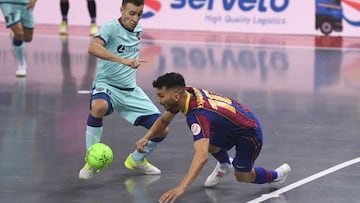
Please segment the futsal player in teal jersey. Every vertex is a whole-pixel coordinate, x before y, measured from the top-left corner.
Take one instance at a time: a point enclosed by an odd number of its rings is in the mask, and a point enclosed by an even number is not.
[[[93,83],[90,105],[90,112],[88,116],[86,130],[86,148],[88,149],[94,144],[100,142],[103,131],[103,117],[110,114],[115,110],[123,118],[135,126],[139,125],[149,129],[161,114],[158,109],[140,87],[136,83],[136,72],[142,61],[139,59],[140,45],[140,41],[143,31],[142,26],[138,24],[143,12],[144,0],[123,0],[120,10],[122,16],[104,24],[98,33],[93,39],[88,49],[89,54],[93,55],[99,58],[97,74]],[[124,164],[127,169],[137,169],[145,174],[156,175],[162,173],[159,169],[148,162],[146,158],[152,151],[156,149],[159,143],[164,139],[167,134],[167,128],[156,137],[148,142],[145,147],[146,153],[140,153],[136,150],[128,156]],[[94,170],[86,163],[79,173],[79,179],[88,179],[93,177],[96,171]]]
[[[6,27],[11,29],[12,35],[12,46],[18,63],[18,67],[16,71],[16,77],[25,77],[27,72],[26,70],[27,68],[24,52],[24,42],[31,42],[33,37],[34,21],[33,10],[36,4],[36,0],[0,0],[0,7],[2,11],[6,23]]]
[[[204,187],[213,187],[219,183],[223,176],[229,173],[234,168],[234,174],[237,181],[258,184],[271,183],[278,185],[284,181],[291,170],[290,166],[286,163],[274,170],[270,170],[258,166],[254,168],[254,163],[261,150],[263,137],[261,124],[257,117],[244,105],[230,98],[219,95],[207,90],[193,87],[186,87],[184,77],[178,73],[166,73],[153,82],[153,86],[156,90],[158,97],[158,101],[166,110],[145,135],[145,136],[136,143],[136,147],[139,152],[146,152],[145,146],[154,138],[165,130],[178,112],[180,112],[186,116],[186,122],[192,133],[193,137],[195,153],[190,167],[187,173],[179,185],[163,194],[158,201],[161,203],[173,203],[178,197],[182,195],[195,179],[202,169],[208,159],[209,152],[218,162],[215,168],[205,181]],[[233,159],[229,157],[228,152],[231,148],[235,148],[235,156]]]

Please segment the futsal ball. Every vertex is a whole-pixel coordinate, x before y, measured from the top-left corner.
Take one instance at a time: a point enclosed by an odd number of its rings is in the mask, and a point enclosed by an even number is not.
[[[111,148],[107,145],[103,143],[96,143],[90,147],[86,153],[85,160],[91,168],[95,170],[99,170],[104,169],[110,166],[113,160],[113,153]]]

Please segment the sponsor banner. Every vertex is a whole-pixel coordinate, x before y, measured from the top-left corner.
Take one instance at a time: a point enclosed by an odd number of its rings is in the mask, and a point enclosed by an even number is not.
[[[313,35],[326,35],[360,37],[360,0],[318,0],[302,1],[280,0],[145,0],[145,5],[143,18],[141,22],[146,29],[201,31],[228,32],[257,33],[280,34]],[[60,24],[61,20],[60,7],[59,2],[49,1],[38,1],[36,8],[34,10],[36,24]],[[70,6],[68,19],[70,25],[80,25],[89,26],[90,22],[86,1],[70,1]],[[115,0],[106,0],[106,3],[97,1],[97,21],[99,25],[120,16],[120,7],[121,1]],[[1,17],[0,22],[5,21]]]
[[[347,35],[360,37],[360,0],[344,0],[342,1],[343,9],[343,22],[344,28],[343,33]]]
[[[308,22],[314,22],[314,5],[312,1],[269,0],[248,1],[242,0],[217,1],[213,0],[173,0],[171,1],[161,1],[161,7],[158,9],[153,9],[150,3],[148,4],[145,18],[143,21],[143,26],[159,29],[167,29],[209,31],[257,33],[306,34],[314,34],[314,26],[308,26]]]

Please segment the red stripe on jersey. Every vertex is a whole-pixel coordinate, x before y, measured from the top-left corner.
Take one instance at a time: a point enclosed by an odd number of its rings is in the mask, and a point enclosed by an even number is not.
[[[195,117],[196,117],[198,122],[202,129],[202,134],[203,132],[204,137],[209,138],[210,138],[210,125],[211,125],[207,118],[201,114],[197,113],[196,112]]]

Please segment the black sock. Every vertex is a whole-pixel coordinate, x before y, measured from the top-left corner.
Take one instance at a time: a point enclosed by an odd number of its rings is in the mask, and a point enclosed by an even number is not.
[[[60,1],[60,5],[62,18],[63,21],[67,21],[67,17],[69,9],[69,2],[67,1]]]
[[[87,0],[88,9],[91,19],[91,23],[95,23],[96,19],[95,21],[96,17],[96,5],[95,0]]]

